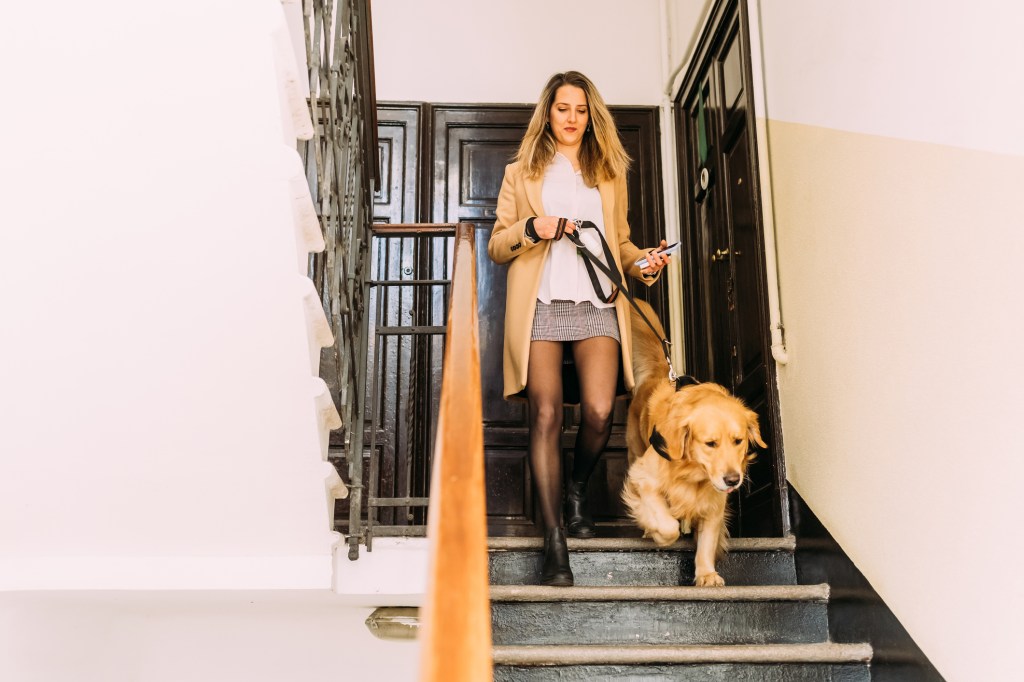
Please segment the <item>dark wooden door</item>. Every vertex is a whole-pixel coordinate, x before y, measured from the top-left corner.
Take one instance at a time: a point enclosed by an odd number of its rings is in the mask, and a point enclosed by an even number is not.
[[[502,396],[502,364],[505,294],[505,267],[494,264],[487,255],[486,245],[494,223],[496,205],[505,167],[514,155],[529,119],[530,112],[524,108],[436,107],[433,113],[433,222],[471,222],[476,226],[479,336],[483,399],[488,516],[500,527],[491,530],[492,534],[532,534],[535,522],[525,447],[526,410],[524,404],[505,401]]]
[[[419,221],[420,193],[419,185],[422,106],[415,104],[390,104],[384,103],[377,106],[378,167],[380,180],[373,198],[373,217],[375,223],[414,223]]]
[[[785,481],[781,450],[774,362],[770,354],[764,249],[755,139],[746,9],[742,1],[718,2],[699,45],[695,59],[676,100],[682,203],[684,214],[684,267],[686,307],[687,368],[700,379],[714,381],[729,388],[759,414],[762,436],[768,447],[749,468],[748,483],[736,497],[733,532],[739,535],[770,535],[785,532]]]
[[[388,333],[387,328],[430,324],[432,318],[443,319],[443,311],[418,304],[425,293],[413,287],[372,287],[367,304],[367,323],[370,331],[366,359],[368,370],[365,389],[363,486],[365,498],[417,497],[425,495],[429,476],[429,459],[422,454],[429,453],[432,441],[432,415],[435,411],[441,368],[440,352],[433,351],[431,337]],[[417,222],[419,215],[419,178],[422,106],[414,104],[379,104],[377,108],[377,132],[379,181],[373,196],[373,222],[388,224]],[[372,281],[409,279],[430,270],[417,240],[405,238],[387,239],[371,239],[370,268]],[[425,509],[415,507],[379,507],[372,512],[374,526],[413,526],[424,523]],[[350,499],[336,502],[336,527],[347,533]],[[341,432],[332,432],[332,446],[342,448],[344,443],[335,439]],[[413,409],[420,412],[417,419],[404,418]],[[406,370],[412,367],[426,368],[416,373]]]
[[[491,535],[539,535],[529,474],[527,444],[528,427],[525,404],[505,401],[502,395],[502,362],[506,267],[495,265],[487,256],[485,247],[494,223],[496,203],[506,164],[513,158],[533,108],[526,106],[480,107],[482,106],[434,106],[432,113],[433,222],[471,221],[477,228],[477,266],[484,421],[489,523]],[[653,245],[663,236],[656,110],[649,108],[612,108],[625,145],[635,164],[628,181],[630,203],[629,216],[635,243]],[[611,443],[590,484],[597,518],[604,534],[635,533],[624,516],[619,496],[626,462],[624,435],[626,404],[618,405]],[[567,410],[564,446],[569,459],[579,410]],[[661,285],[643,293],[664,315],[668,299]]]

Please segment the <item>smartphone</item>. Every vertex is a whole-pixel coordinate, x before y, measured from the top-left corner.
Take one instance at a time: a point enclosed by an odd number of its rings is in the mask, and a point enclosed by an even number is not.
[[[680,242],[676,242],[665,247],[667,248],[657,250],[657,253],[664,255],[672,254],[680,248]],[[647,260],[646,255],[642,258],[635,261],[635,265],[641,268],[647,266]]]

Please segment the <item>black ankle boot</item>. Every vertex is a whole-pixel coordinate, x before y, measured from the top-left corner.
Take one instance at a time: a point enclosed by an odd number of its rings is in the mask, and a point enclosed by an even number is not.
[[[570,537],[581,538],[592,538],[596,536],[596,529],[589,508],[586,491],[587,483],[570,482],[566,494],[566,510],[567,530]]]
[[[571,586],[575,583],[570,566],[565,534],[559,526],[548,530],[545,536],[543,564],[540,581],[542,585],[555,586]]]

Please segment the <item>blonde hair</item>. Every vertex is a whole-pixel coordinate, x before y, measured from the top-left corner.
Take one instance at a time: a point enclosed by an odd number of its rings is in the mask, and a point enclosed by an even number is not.
[[[556,140],[548,124],[550,112],[557,91],[561,86],[570,85],[582,89],[586,97],[589,115],[589,125],[583,136],[579,152],[579,161],[583,178],[587,186],[594,187],[601,181],[625,176],[630,164],[630,158],[622,144],[613,118],[606,104],[594,85],[584,74],[575,71],[554,74],[547,83],[536,106],[516,156],[527,177],[534,178],[540,177],[556,153]]]

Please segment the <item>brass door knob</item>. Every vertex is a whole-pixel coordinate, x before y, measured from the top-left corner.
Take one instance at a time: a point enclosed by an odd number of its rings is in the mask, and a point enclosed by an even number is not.
[[[712,262],[729,260],[732,255],[738,257],[742,254],[739,251],[731,252],[729,248],[723,249],[717,249],[714,254],[711,255]]]

